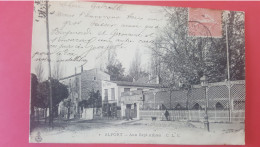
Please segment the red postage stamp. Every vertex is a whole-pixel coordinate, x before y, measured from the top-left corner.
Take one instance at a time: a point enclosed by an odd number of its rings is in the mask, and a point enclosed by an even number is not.
[[[198,8],[189,8],[188,25],[188,34],[189,36],[204,37],[222,37],[222,12],[221,10],[217,10]]]

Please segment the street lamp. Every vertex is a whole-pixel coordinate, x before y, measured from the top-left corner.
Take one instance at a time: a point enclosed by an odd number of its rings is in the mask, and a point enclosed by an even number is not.
[[[208,131],[209,131],[209,127],[208,114],[207,110],[208,104],[208,102],[207,89],[208,91],[207,87],[208,89],[207,77],[204,75],[200,78],[201,86],[205,88],[205,94],[206,102],[205,111],[204,122],[204,126],[207,130]]]

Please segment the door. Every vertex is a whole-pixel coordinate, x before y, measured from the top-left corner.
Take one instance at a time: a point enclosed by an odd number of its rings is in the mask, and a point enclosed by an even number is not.
[[[131,119],[131,104],[126,104],[125,115],[127,120]]]
[[[135,102],[133,105],[133,112],[132,115],[133,113],[132,117],[134,118],[137,118],[137,106]]]

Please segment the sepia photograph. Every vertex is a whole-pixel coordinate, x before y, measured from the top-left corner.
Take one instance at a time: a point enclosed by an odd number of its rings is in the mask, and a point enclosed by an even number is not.
[[[53,1],[35,1],[34,5],[31,58],[30,114],[29,135],[30,143],[85,143],[146,144],[177,144],[200,145],[245,145],[245,19],[245,13],[241,11],[220,10],[199,8],[155,6],[122,4],[116,3]]]

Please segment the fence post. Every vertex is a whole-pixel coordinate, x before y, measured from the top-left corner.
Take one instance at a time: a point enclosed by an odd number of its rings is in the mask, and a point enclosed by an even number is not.
[[[216,111],[216,106],[215,108],[215,119],[214,119],[216,123],[217,112]]]
[[[199,110],[199,122],[200,120],[200,108]]]
[[[232,112],[231,106],[232,108],[231,103],[231,90],[230,79],[228,82],[228,89],[229,103],[229,122],[232,122],[232,113],[231,110]]]
[[[188,119],[191,120],[191,117],[190,110],[188,110]]]

